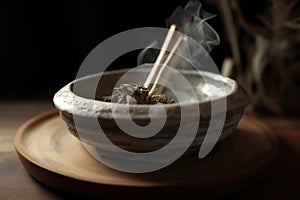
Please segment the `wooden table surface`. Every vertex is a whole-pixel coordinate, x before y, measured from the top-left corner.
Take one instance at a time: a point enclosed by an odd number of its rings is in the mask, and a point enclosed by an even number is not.
[[[51,100],[44,100],[30,99],[26,100],[0,101],[0,199],[62,199],[66,197],[65,194],[58,193],[40,184],[30,177],[17,157],[15,151],[13,143],[13,137],[18,127],[27,120],[39,113],[54,108]],[[227,199],[278,199],[289,199],[297,197],[300,198],[300,117],[286,118],[266,117],[258,116],[262,121],[271,128],[273,133],[277,135],[279,139],[279,154],[261,180],[248,188],[235,194],[225,197]]]

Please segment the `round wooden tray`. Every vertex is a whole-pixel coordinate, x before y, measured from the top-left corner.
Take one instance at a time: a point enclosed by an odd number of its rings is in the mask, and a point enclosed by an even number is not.
[[[191,159],[182,159],[165,168],[155,172],[140,174],[132,174],[120,172],[109,168],[103,165],[92,157],[85,149],[83,145],[72,135],[68,131],[65,124],[60,118],[56,110],[53,110],[38,116],[30,120],[19,128],[14,140],[17,153],[28,173],[40,182],[55,189],[67,192],[89,196],[105,197],[130,195],[148,197],[165,194],[179,197],[178,193],[186,195],[213,196],[218,192],[218,194],[223,194],[239,190],[251,183],[259,177],[267,166],[274,158],[278,150],[278,146],[277,141],[265,126],[250,116],[244,116],[240,122],[238,128],[226,139],[218,144],[210,155],[201,160],[197,158]]]

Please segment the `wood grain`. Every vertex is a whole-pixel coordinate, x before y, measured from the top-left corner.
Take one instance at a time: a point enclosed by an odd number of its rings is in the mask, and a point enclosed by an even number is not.
[[[163,169],[155,172],[143,174],[131,174],[119,172],[103,165],[92,157],[85,149],[78,139],[69,133],[65,125],[55,110],[34,118],[21,127],[15,137],[15,145],[20,158],[27,171],[38,180],[47,185],[60,190],[83,194],[91,194],[90,188],[98,189],[92,192],[95,195],[100,195],[106,194],[107,190],[120,191],[130,193],[134,188],[138,188],[144,192],[151,188],[162,189],[166,191],[179,187],[182,188],[193,188],[193,192],[204,191],[215,191],[224,190],[228,192],[244,186],[260,174],[265,167],[272,161],[277,152],[277,141],[260,122],[249,116],[245,116],[241,121],[237,130],[225,140],[221,142],[211,154],[206,158],[202,160],[194,159],[182,159]],[[231,190],[227,189],[230,185]]]

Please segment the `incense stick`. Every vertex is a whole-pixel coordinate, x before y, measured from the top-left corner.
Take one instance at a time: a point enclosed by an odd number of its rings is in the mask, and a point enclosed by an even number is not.
[[[159,94],[164,90],[164,86],[165,82],[169,79],[170,75],[169,73],[165,74],[165,77],[164,82],[157,87],[160,78],[161,78],[165,68],[169,64],[172,59],[174,60],[174,54],[176,50],[179,46],[183,39],[186,42],[187,38],[181,35],[179,36],[164,62],[161,64],[162,60],[165,55],[167,51],[166,51],[172,40],[176,27],[175,25],[171,25],[167,35],[157,59],[156,60],[144,84],[144,88],[145,87],[149,89],[149,95],[153,95],[154,93]],[[176,66],[171,66],[174,67]]]
[[[163,58],[167,48],[169,45],[171,41],[173,35],[175,31],[176,27],[175,25],[171,25],[171,26],[167,34],[166,39],[165,39],[161,50],[153,66],[153,67],[150,72],[144,84],[144,87],[149,88],[151,83],[153,83],[158,72],[160,65],[161,61]]]
[[[176,49],[177,49],[183,38],[183,36],[180,36],[176,42],[171,50],[171,51],[165,61],[160,68],[158,74],[157,72],[157,76],[156,76],[152,86],[149,92],[150,95],[154,93],[156,91],[157,93],[161,93],[163,89],[161,88],[157,89],[156,87],[160,78],[161,77],[163,72],[165,68],[165,66],[167,66],[173,56]],[[161,84],[160,87],[163,87],[163,84]]]

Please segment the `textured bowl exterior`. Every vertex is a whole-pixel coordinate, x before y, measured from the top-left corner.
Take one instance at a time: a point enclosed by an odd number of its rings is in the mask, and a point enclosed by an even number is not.
[[[54,99],[54,103],[60,112],[60,116],[65,122],[72,134],[85,143],[96,148],[97,150],[109,153],[109,149],[97,139],[97,130],[93,130],[88,124],[91,119],[96,117],[107,137],[116,145],[126,150],[134,152],[150,152],[159,149],[169,143],[175,135],[180,123],[180,108],[179,104],[171,104],[166,106],[167,118],[164,128],[159,133],[152,137],[148,138],[137,138],[124,133],[119,129],[111,115],[111,103],[85,98],[74,94],[71,87],[74,82],[74,80],[55,94]],[[212,131],[218,132],[221,131],[220,141],[230,135],[237,126],[243,114],[245,108],[249,102],[248,97],[242,88],[237,85],[233,80],[226,78],[224,80],[229,81],[233,86],[232,92],[225,96],[227,102],[226,115],[224,127],[218,127]],[[193,155],[198,152],[208,128],[211,118],[211,103],[207,101],[202,102],[197,102],[196,106],[199,106],[200,114],[192,111],[195,104],[186,105],[191,111],[188,121],[196,118],[200,118],[198,130],[197,134],[192,144],[187,151],[185,155]],[[149,110],[149,105],[141,106],[130,105],[133,110],[133,116],[138,124],[146,124],[150,121],[144,116]],[[117,78],[127,71],[121,70],[106,72],[101,76],[108,76]],[[75,125],[74,120],[74,116],[86,122],[84,126]],[[215,112],[216,117],[224,113]],[[118,110],[123,110],[121,105]],[[85,77],[82,79],[87,79],[91,77]],[[221,76],[210,74],[213,76]],[[217,98],[215,101],[221,100]],[[78,131],[81,133],[79,137]]]

